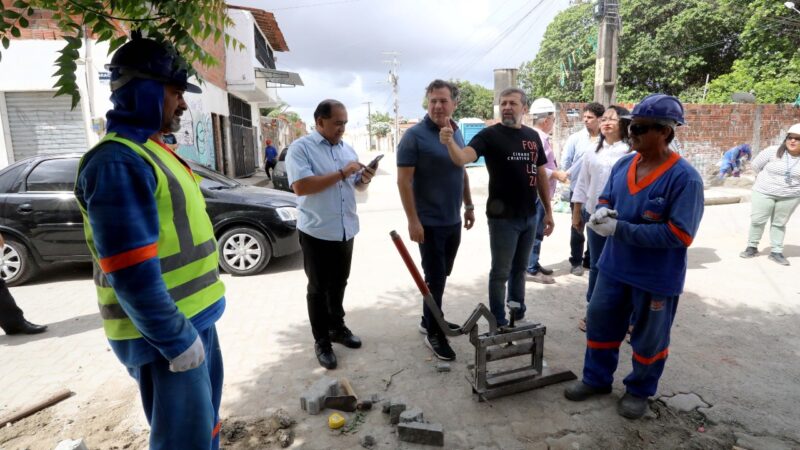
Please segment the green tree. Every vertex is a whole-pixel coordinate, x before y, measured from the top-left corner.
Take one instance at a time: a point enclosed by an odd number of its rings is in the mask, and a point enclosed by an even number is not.
[[[620,3],[620,15],[623,26],[618,46],[618,74],[617,97],[620,102],[636,102],[648,93],[662,92],[680,96],[684,101],[700,101],[707,74],[712,80],[729,72],[740,52],[739,35],[747,18],[741,12],[741,5],[749,0],[670,1],[654,2],[647,0],[627,0]],[[597,27],[592,15],[592,5],[584,3],[569,8],[557,15],[546,31],[539,52],[533,61],[521,64],[519,77],[521,85],[534,97],[546,96],[556,101],[590,101],[593,96]]]
[[[719,103],[728,103],[732,101],[731,94],[737,92],[752,92],[759,103],[792,103],[800,92],[800,35],[797,31],[800,26],[800,17],[781,3],[767,0],[757,0],[748,2],[739,2],[747,20],[740,38],[743,55],[733,64],[731,71],[715,79],[709,84],[708,101]]]
[[[376,111],[370,115],[371,127],[371,134],[380,138],[387,136],[392,130],[393,119],[386,113]]]
[[[196,41],[212,37],[215,42],[224,36],[226,44],[243,46],[224,33],[225,26],[232,24],[226,13],[226,6],[224,0],[155,0],[147,2],[136,0],[111,0],[104,2],[97,0],[15,0],[11,6],[5,6],[5,2],[0,2],[0,42],[5,50],[9,47],[11,39],[21,37],[20,30],[29,27],[28,17],[32,16],[35,10],[53,11],[53,19],[64,34],[65,44],[55,62],[57,69],[54,75],[57,79],[54,87],[58,88],[56,95],[71,95],[73,109],[80,99],[76,79],[77,61],[85,32],[100,42],[109,41],[109,53],[128,41],[118,24],[125,23],[126,27],[141,30],[145,36],[161,41],[170,41],[190,64],[196,61],[206,66],[218,64],[214,57],[203,49]],[[190,74],[196,74],[193,68],[189,67]]]

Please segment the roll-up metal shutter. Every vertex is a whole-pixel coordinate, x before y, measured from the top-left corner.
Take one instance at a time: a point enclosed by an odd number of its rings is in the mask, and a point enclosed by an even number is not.
[[[37,155],[70,152],[84,152],[88,150],[87,136],[80,105],[71,111],[71,98],[67,96],[53,97],[54,92],[32,91],[34,92],[5,92],[5,98],[11,142],[15,161]]]

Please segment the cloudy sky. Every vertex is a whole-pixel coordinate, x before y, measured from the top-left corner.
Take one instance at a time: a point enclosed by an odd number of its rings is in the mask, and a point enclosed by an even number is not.
[[[392,112],[392,86],[387,82],[391,56],[384,52],[397,52],[401,116],[415,118],[425,115],[421,103],[425,86],[434,78],[467,80],[492,89],[495,68],[518,68],[521,63],[534,58],[547,25],[557,13],[568,6],[569,0],[263,0],[228,0],[232,4],[255,7],[273,12],[289,47],[290,52],[276,52],[276,68],[300,73],[305,86],[278,90],[281,98],[309,124],[313,123],[313,110],[323,98],[336,98],[348,106],[350,127],[366,125],[367,105],[363,102],[372,102],[372,111]]]

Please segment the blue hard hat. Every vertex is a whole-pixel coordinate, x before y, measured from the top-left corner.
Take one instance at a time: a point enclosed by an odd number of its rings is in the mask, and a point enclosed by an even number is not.
[[[664,94],[657,93],[648,95],[640,102],[635,106],[631,114],[624,117],[628,119],[639,118],[658,119],[674,121],[678,125],[685,125],[683,105],[676,97]]]
[[[132,79],[137,78],[151,79],[166,84],[178,86],[189,92],[198,93],[202,92],[198,86],[188,82],[190,66],[171,44],[166,42],[160,42],[142,37],[140,31],[134,31],[129,42],[120,47],[113,56],[111,62],[105,66],[111,73],[111,87],[112,91],[120,87]]]

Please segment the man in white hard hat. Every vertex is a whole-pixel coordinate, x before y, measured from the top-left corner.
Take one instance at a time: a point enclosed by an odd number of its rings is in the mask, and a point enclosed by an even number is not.
[[[552,101],[546,98],[538,98],[532,104],[530,110],[534,120],[533,129],[538,133],[543,145],[547,160],[544,167],[548,184],[549,199],[554,196],[557,181],[566,182],[567,178],[566,172],[559,170],[553,150],[550,134],[555,126],[555,106]],[[553,270],[540,265],[539,260],[543,236],[544,205],[539,201],[537,208],[537,231],[533,247],[529,257],[527,272],[532,281],[544,284],[552,284],[556,281],[552,276]]]

